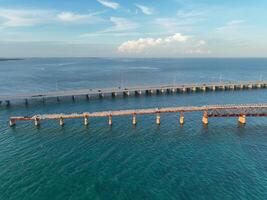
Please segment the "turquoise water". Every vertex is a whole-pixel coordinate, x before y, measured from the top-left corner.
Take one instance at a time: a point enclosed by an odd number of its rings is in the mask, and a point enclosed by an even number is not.
[[[8,116],[19,115],[29,115],[47,113],[66,113],[92,111],[189,105],[223,104],[232,103],[261,103],[267,101],[267,89],[255,89],[257,90],[228,91],[151,96],[132,98],[107,99],[87,101],[81,99],[76,102],[66,101],[59,103],[49,102],[45,104],[30,103],[28,107],[21,105],[12,105],[8,108],[0,107],[0,199],[267,199],[267,118],[248,118],[245,126],[239,126],[236,119],[211,119],[207,128],[201,125],[201,113],[186,114],[184,127],[180,127],[177,114],[162,114],[160,127],[155,125],[155,115],[137,116],[138,123],[136,127],[131,126],[131,117],[114,117],[114,126],[108,127],[106,118],[92,119],[88,128],[84,127],[81,120],[66,120],[65,127],[60,127],[57,121],[43,121],[40,128],[34,127],[32,123],[18,122],[16,127],[9,128],[7,122]],[[163,59],[126,59],[55,59],[29,59],[22,61],[0,62],[0,90],[5,94],[12,92],[50,91],[60,89],[115,86],[122,84],[126,86],[138,84],[144,85],[149,84],[180,82],[199,82],[224,80],[231,81],[264,79],[267,74],[267,59]]]

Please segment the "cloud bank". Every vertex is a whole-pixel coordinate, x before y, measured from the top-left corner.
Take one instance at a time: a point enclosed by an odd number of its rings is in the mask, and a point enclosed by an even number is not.
[[[188,40],[189,36],[182,35],[181,33],[175,33],[177,34],[163,38],[141,38],[137,40],[133,40],[122,43],[118,48],[118,51],[123,53],[140,52],[147,48],[152,47],[168,44],[178,42],[185,42]]]

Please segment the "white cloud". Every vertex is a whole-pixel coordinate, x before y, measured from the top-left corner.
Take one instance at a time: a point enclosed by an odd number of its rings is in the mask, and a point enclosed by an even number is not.
[[[154,9],[148,7],[143,5],[137,4],[136,3],[136,7],[140,9],[145,15],[152,15],[154,13]]]
[[[46,10],[24,9],[8,9],[0,8],[0,26],[5,27],[13,27],[28,26],[32,26],[37,24],[44,23],[50,20],[51,20],[53,12],[53,11]]]
[[[11,27],[22,27],[33,26],[41,24],[47,24],[63,22],[68,23],[95,23],[101,21],[101,18],[96,15],[98,15],[102,13],[103,12],[99,12],[82,14],[70,12],[60,12],[55,10],[35,9],[10,9],[0,8],[0,27],[4,28]]]
[[[69,22],[78,21],[85,20],[91,17],[88,15],[75,14],[71,12],[62,12],[57,15],[57,16],[59,20]]]
[[[104,32],[116,32],[121,31],[130,30],[134,29],[138,27],[138,24],[134,22],[124,18],[116,17],[110,17],[110,21],[115,25],[103,31]]]
[[[119,8],[120,6],[118,3],[109,1],[110,0],[97,0],[99,3],[106,7],[111,8],[115,10]]]
[[[118,51],[124,53],[137,52],[141,52],[145,49],[149,47],[152,47],[167,44],[177,42],[184,42],[188,40],[189,36],[186,36],[179,33],[177,33],[173,35],[168,37],[160,38],[141,38],[137,40],[128,41],[123,43],[118,47]]]
[[[225,31],[231,31],[239,28],[246,22],[243,20],[233,20],[228,22],[227,21],[226,25],[222,26],[223,27],[218,27],[216,30],[220,32]]]
[[[90,13],[88,14],[81,14],[70,12],[62,12],[58,14],[56,16],[59,21],[71,23],[95,23],[101,21],[101,20],[102,19],[95,15],[98,15],[103,12]]]

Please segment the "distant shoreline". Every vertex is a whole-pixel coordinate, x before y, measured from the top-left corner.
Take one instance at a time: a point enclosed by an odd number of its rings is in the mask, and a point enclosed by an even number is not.
[[[25,60],[21,58],[0,58],[0,61],[6,61],[19,60]]]

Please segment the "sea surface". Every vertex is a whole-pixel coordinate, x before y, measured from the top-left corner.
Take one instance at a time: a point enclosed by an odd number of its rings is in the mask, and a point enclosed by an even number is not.
[[[248,118],[245,126],[238,125],[236,118],[210,119],[207,127],[202,126],[200,113],[185,114],[185,125],[180,127],[178,114],[161,114],[161,126],[155,126],[155,115],[137,116],[137,126],[133,128],[130,117],[114,117],[112,127],[107,126],[107,118],[91,119],[89,127],[84,127],[81,120],[65,120],[65,127],[60,127],[58,121],[43,121],[38,129],[30,122],[18,122],[15,128],[8,127],[8,117],[16,115],[24,116],[47,113],[62,113],[87,112],[122,109],[196,105],[244,103],[267,103],[267,89],[207,92],[118,98],[94,99],[90,101],[79,99],[75,102],[69,101],[40,103],[31,101],[28,106],[18,104],[0,108],[0,200],[77,199],[94,199],[98,200],[151,199],[167,200],[192,199],[267,199],[267,118]],[[165,59],[57,58],[30,58],[22,60],[0,61],[0,95],[86,88],[125,87],[140,85],[152,85],[180,83],[200,83],[226,81],[265,80],[267,76],[267,59],[233,59],[228,58],[220,59]]]

